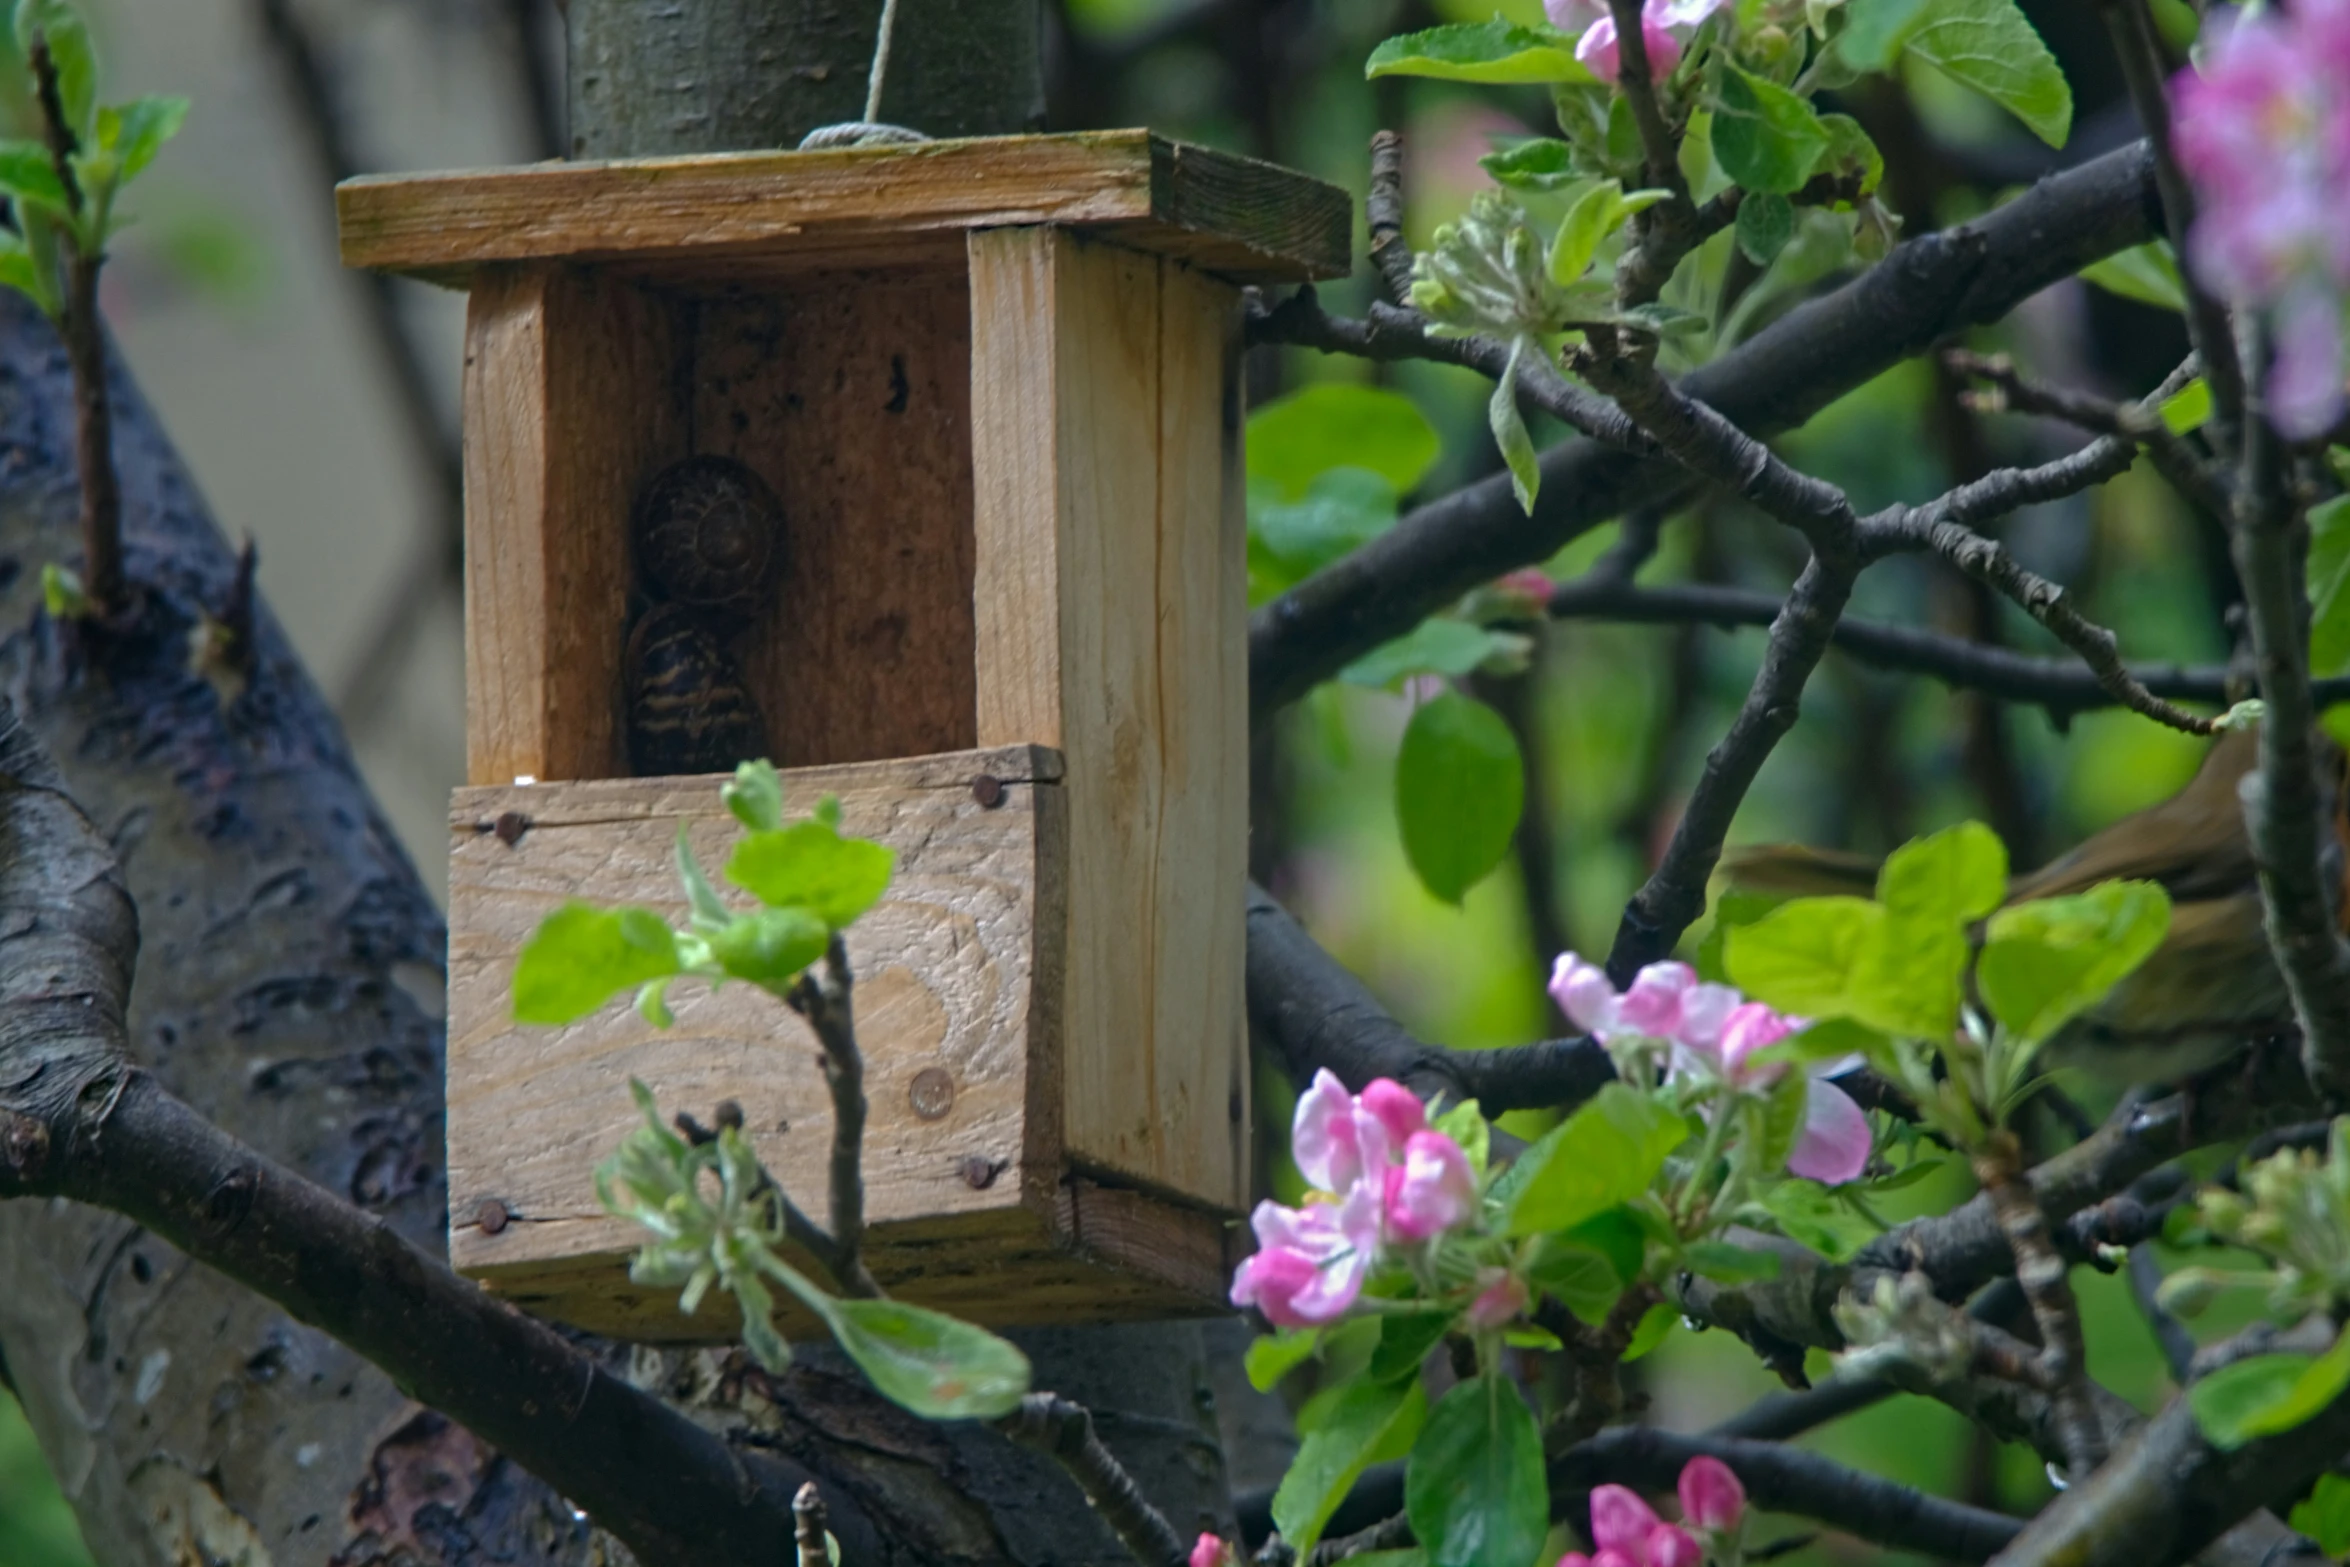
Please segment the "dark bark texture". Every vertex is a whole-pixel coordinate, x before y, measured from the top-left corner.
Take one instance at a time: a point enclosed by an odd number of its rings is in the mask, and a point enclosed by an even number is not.
[[[653,4],[643,0],[569,0],[571,157],[595,159],[795,146],[813,127],[862,119],[882,0],[710,0],[694,4]],[[880,117],[939,138],[1031,131],[1043,122],[1040,0],[900,0]]]

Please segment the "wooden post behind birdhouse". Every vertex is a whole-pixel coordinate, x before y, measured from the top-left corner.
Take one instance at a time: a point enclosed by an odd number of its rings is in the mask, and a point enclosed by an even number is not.
[[[732,836],[713,776],[631,777],[647,726],[624,662],[653,612],[630,520],[653,477],[689,455],[736,459],[781,512],[781,566],[759,603],[688,638],[726,671],[714,696],[763,728],[794,815],[837,793],[844,827],[898,851],[890,895],[848,933],[871,1112],[864,1156],[871,1268],[892,1292],[993,1324],[1181,1314],[1218,1302],[1248,1182],[1248,1082],[1242,985],[1246,818],[1245,550],[1241,471],[1240,284],[1344,274],[1351,218],[1344,194],[1296,174],[1131,132],[733,155],[350,181],[338,191],[345,259],[469,289],[465,384],[468,784],[452,802],[448,1138],[452,1261],[532,1309],[632,1338],[725,1338],[734,1322],[626,1280],[635,1234],[598,1208],[591,1172],[632,1124],[627,1078],[696,1114],[734,1098],[765,1162],[806,1211],[824,1213],[830,1109],[806,1026],[765,992],[679,987],[670,1031],[618,1008],[558,1030],[514,1025],[508,989],[519,944],[564,899],[643,903],[683,917],[672,852],[679,822],[710,863]]]

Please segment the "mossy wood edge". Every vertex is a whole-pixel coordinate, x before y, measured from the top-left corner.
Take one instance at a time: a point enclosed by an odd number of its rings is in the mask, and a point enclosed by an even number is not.
[[[408,273],[459,287],[484,263],[556,260],[595,261],[660,280],[719,283],[803,270],[960,263],[967,231],[1048,224],[1085,231],[1131,248],[1179,259],[1229,282],[1263,283],[1343,276],[1351,270],[1351,199],[1334,186],[1279,167],[1133,130],[1058,135],[988,138],[802,152],[759,152],[540,165],[512,169],[359,177],[336,188],[342,258],[347,265]]]

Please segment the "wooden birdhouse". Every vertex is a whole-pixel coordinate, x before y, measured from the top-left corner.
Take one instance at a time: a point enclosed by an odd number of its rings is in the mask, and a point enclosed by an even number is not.
[[[667,1032],[620,1006],[558,1030],[511,1021],[510,980],[520,944],[566,898],[685,911],[671,856],[679,822],[713,865],[734,835],[713,778],[662,769],[732,766],[728,744],[763,737],[796,815],[837,793],[846,830],[897,851],[891,892],[848,933],[870,1110],[864,1158],[871,1269],[894,1294],[991,1324],[1172,1316],[1220,1302],[1247,1193],[1249,1095],[1242,982],[1247,779],[1240,285],[1345,274],[1352,222],[1345,194],[1298,174],[1132,132],[579,164],[346,182],[338,192],[344,260],[467,289],[464,413],[468,780],[451,807],[448,1148],[453,1264],[532,1310],[632,1339],[725,1338],[735,1323],[626,1278],[638,1233],[599,1210],[591,1173],[634,1123],[627,1079],[698,1115],[737,1099],[762,1158],[809,1213],[823,1214],[831,1111],[806,1026],[765,992],[680,986]],[[715,504],[775,519],[775,540],[716,539],[701,562],[730,603],[703,617],[667,568],[647,569],[648,494],[689,456],[740,492]],[[673,674],[687,654],[720,660],[715,694]]]

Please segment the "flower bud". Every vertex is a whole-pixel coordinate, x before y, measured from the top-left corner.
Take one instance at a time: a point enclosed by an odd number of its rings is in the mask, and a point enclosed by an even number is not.
[[[1679,1477],[1677,1489],[1685,1523],[1694,1528],[1713,1533],[1730,1534],[1738,1529],[1747,1502],[1743,1487],[1735,1472],[1719,1459],[1703,1454],[1691,1458]]]

